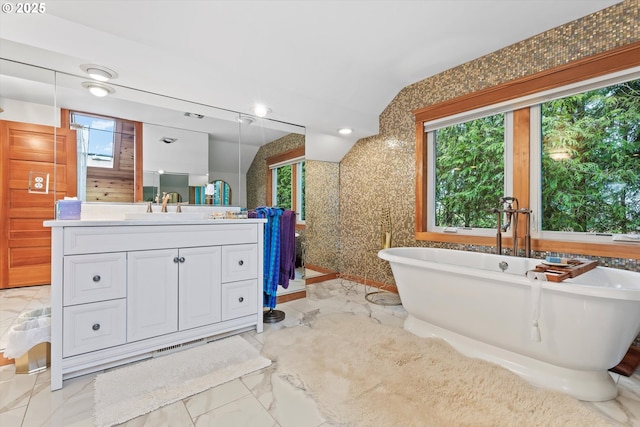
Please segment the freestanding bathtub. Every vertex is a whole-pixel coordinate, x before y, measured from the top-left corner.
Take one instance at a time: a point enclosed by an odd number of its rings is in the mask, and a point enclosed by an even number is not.
[[[443,338],[463,354],[500,364],[537,386],[564,392],[578,399],[588,401],[603,401],[617,398],[617,388],[608,370],[619,363],[640,330],[640,273],[602,267],[598,267],[577,277],[560,282],[536,281],[534,286],[526,276],[541,260],[443,249],[406,247],[381,250],[377,255],[390,263],[401,300],[408,313],[404,328],[419,336]],[[537,334],[531,334],[536,323]]]

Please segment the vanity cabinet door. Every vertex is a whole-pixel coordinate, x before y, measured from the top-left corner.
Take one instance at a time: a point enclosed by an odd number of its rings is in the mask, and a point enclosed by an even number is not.
[[[179,329],[183,330],[220,322],[221,318],[221,247],[204,247],[180,249],[179,254]]]
[[[169,333],[176,332],[178,328],[178,283],[179,253],[177,249],[128,252],[128,263],[127,276],[128,280],[127,295],[127,341],[131,342]]]

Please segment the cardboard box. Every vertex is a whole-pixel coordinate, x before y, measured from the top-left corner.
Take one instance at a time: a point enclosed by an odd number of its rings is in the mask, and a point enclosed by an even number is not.
[[[59,200],[56,204],[56,219],[61,220],[81,220],[81,208],[82,200]]]

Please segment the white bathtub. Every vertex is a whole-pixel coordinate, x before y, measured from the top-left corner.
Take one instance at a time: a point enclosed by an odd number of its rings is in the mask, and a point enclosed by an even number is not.
[[[560,283],[543,282],[538,299],[533,293],[531,283],[524,273],[539,264],[541,260],[432,248],[393,248],[380,251],[379,257],[389,261],[403,305],[409,314],[403,327],[418,336],[443,338],[463,354],[495,362],[509,369],[537,386],[561,391],[585,401],[604,401],[617,397],[617,388],[607,370],[619,363],[640,330],[640,273],[601,267]],[[535,315],[533,303],[536,299],[539,303],[538,327],[540,341],[535,341],[531,334]],[[502,260],[509,265],[503,273],[498,266]]]

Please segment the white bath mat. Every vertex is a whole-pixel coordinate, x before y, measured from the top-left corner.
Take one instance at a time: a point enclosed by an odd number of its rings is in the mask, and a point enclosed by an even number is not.
[[[201,346],[129,365],[98,375],[94,382],[95,394],[94,419],[97,426],[111,426],[123,422],[237,378],[270,365],[271,361],[261,356],[258,351],[240,336],[233,336]]]

